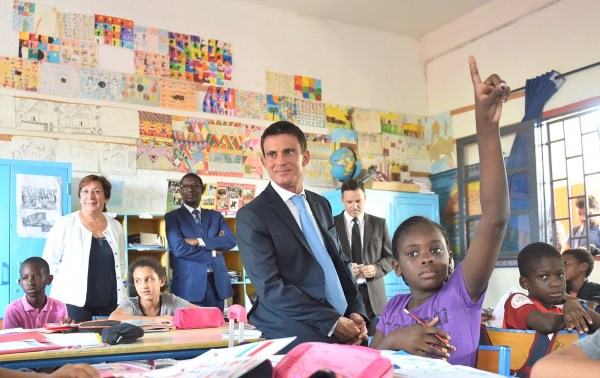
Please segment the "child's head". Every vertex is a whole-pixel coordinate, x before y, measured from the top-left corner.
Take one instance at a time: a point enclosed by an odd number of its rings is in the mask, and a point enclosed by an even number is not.
[[[413,216],[401,223],[394,233],[392,240],[392,250],[395,258],[394,265],[397,274],[401,275],[410,288],[427,291],[436,290],[444,284],[452,266],[452,252],[448,250],[449,241],[445,231],[440,225],[425,217],[419,216]]]
[[[565,275],[561,255],[554,246],[541,242],[536,242],[528,245],[521,250],[518,256],[518,264],[520,275],[519,283],[524,289],[528,290],[529,296],[537,300],[547,307],[561,303],[562,297],[566,289]]]
[[[45,296],[45,287],[52,283],[53,277],[50,273],[49,265],[45,260],[40,257],[30,257],[21,263],[19,273],[19,283],[28,298]]]
[[[575,249],[570,249],[563,252],[562,256],[564,267],[566,283],[568,283],[572,280],[582,277],[584,278],[590,275],[594,266],[594,260],[590,252],[584,248],[573,248]]]
[[[154,300],[159,298],[161,289],[166,283],[166,269],[155,259],[146,257],[142,257],[131,264],[129,274],[130,280],[134,285],[139,297],[145,299]]]

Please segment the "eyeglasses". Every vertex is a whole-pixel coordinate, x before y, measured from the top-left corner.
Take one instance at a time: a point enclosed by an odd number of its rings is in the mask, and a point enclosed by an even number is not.
[[[203,187],[202,186],[198,184],[193,184],[195,185],[182,185],[179,187],[183,190],[187,190],[186,191],[190,190],[197,191],[195,190],[199,190]]]
[[[103,193],[104,193],[104,191],[99,189],[95,189],[90,191],[91,190],[86,189],[82,189],[79,193],[85,196],[89,196],[91,192],[92,193],[96,196],[98,196]]]

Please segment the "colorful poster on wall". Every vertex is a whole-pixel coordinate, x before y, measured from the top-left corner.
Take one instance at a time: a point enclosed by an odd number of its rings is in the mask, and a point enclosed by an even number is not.
[[[170,77],[169,59],[169,55],[142,51],[143,50],[134,50],[134,61],[135,71],[138,75],[155,77],[160,78],[166,78]]]
[[[298,125],[316,127],[325,128],[327,123],[325,113],[325,104],[319,101],[300,99],[295,99],[295,107],[296,111],[294,116],[292,122]]]
[[[59,64],[48,64],[44,63],[41,64],[40,87],[40,93],[50,94],[59,96],[72,97],[80,97],[81,91],[80,74],[81,76],[80,68]]]
[[[268,119],[266,95],[262,93],[240,90],[236,90],[236,94],[235,99],[236,103],[237,115],[241,117],[257,119]]]
[[[208,143],[205,138],[205,125],[207,121],[203,119],[190,118],[178,116],[173,116],[172,124],[173,128],[175,163],[179,171],[185,173],[192,172],[199,173],[208,171]]]
[[[341,129],[334,129],[331,131],[331,135],[333,142],[333,149],[337,150],[344,147],[348,147],[352,148],[356,153],[358,145],[358,134],[355,130]]]
[[[398,135],[403,135],[402,130],[402,125],[404,121],[404,115],[399,113],[387,112],[381,112],[379,115],[380,119],[381,129],[382,133]]]
[[[80,77],[81,87],[82,88],[81,97],[91,99],[109,101],[122,101],[122,95],[120,89],[120,80],[121,74],[117,72],[106,71],[93,68],[82,68],[82,76]]]
[[[68,38],[61,38],[60,43],[60,59],[61,63],[69,65],[85,67],[96,67],[98,64],[98,45],[94,40],[90,41]]]
[[[294,88],[296,97],[300,98],[313,100],[320,101],[322,100],[322,85],[320,79],[313,78],[299,75],[294,75]]]
[[[52,63],[60,63],[60,39],[55,37],[25,32],[19,32],[19,46],[18,57],[21,58]]]
[[[177,166],[175,162],[173,143],[171,142],[165,142],[150,140],[138,139],[137,143],[136,164],[137,169],[162,170],[174,170]]]
[[[31,61],[24,59],[18,58],[0,57],[0,86],[18,90],[36,92],[39,90],[40,80],[40,61]]]
[[[276,96],[291,97],[295,97],[296,95],[295,89],[294,76],[281,73],[266,71],[266,93]]]
[[[131,20],[110,16],[95,14],[95,20],[94,33],[97,43],[132,49],[134,48],[134,22]]]
[[[134,27],[134,49],[157,54],[168,55],[169,53],[169,32],[166,30],[153,27],[142,26],[136,24]]]
[[[230,215],[235,215],[236,212],[247,203],[251,201],[254,197],[255,185],[248,184],[230,183],[218,182],[217,184],[216,201],[217,199],[216,208],[217,211]]]
[[[94,37],[95,19],[93,15],[89,15],[72,13],[57,13],[57,28],[58,36],[77,40],[94,41]]]
[[[267,94],[267,110],[269,114],[269,120],[274,121],[278,121],[282,120],[291,122],[295,116],[296,112],[296,106],[295,99],[290,97],[274,96],[276,95]]]
[[[143,111],[139,111],[139,137],[143,140],[151,140],[163,142],[173,142],[174,138],[172,124],[172,117],[171,115],[155,113]]]
[[[233,61],[232,60],[232,51],[230,43],[212,39],[202,40],[202,71],[202,82],[206,84],[223,86],[230,82],[232,78]]]
[[[187,82],[179,80],[171,80],[162,78],[160,81],[160,106],[163,107],[182,110],[197,111],[197,95],[195,83]]]
[[[201,37],[194,35],[190,35],[182,33],[168,32],[169,44],[170,70],[171,79],[176,79],[200,82],[202,81],[201,48]]]
[[[452,117],[449,111],[441,114],[433,116],[427,118],[426,131],[426,139],[428,144],[430,159],[432,166],[432,173],[437,173],[456,168],[456,153],[452,129]]]
[[[265,174],[264,167],[261,161],[262,154],[261,145],[261,138],[264,128],[259,126],[251,125],[244,125],[245,130],[244,135],[244,142],[242,151],[243,155],[244,176],[247,177],[260,179],[265,178]]]
[[[13,15],[12,22],[13,30],[22,31],[33,32],[35,23],[34,18],[35,11],[36,7],[36,3],[28,1],[21,1],[15,0],[13,4]]]
[[[307,142],[307,149],[310,151],[311,159],[328,159],[333,151],[333,140],[332,136],[327,134],[305,133],[306,138]]]
[[[327,128],[332,129],[343,129],[352,130],[352,117],[354,112],[354,108],[350,107],[336,106],[337,105],[326,104],[325,111],[326,118],[327,122]]]
[[[120,78],[120,88],[123,102],[151,106],[159,106],[160,100],[160,94],[159,79],[155,78],[128,74],[122,74]]]
[[[203,103],[203,111],[209,113],[228,115],[235,116],[237,113],[236,90],[231,88],[210,86],[207,91]]]

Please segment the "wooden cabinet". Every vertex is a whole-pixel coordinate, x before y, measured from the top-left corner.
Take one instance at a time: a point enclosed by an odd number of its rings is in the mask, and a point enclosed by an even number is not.
[[[400,223],[411,216],[419,215],[427,217],[439,223],[440,218],[438,196],[435,194],[411,193],[407,192],[397,192],[366,189],[366,201],[365,212],[385,219],[389,229],[391,238]],[[393,270],[385,276],[386,292],[388,299],[398,294],[408,293],[409,289],[401,277],[397,277]],[[341,200],[341,191],[339,189],[322,194],[328,199],[332,207],[332,212],[334,216],[340,214],[345,209]]]
[[[167,284],[164,288],[165,291],[169,291],[172,277],[170,262],[169,250],[167,245],[166,236],[164,214],[117,214],[116,219],[122,223],[127,245],[126,261],[128,266],[136,260],[142,257],[151,257],[156,259],[166,268],[167,274]],[[161,246],[132,246],[129,240],[129,236],[137,233],[150,233],[159,235],[163,241]],[[130,287],[130,295],[137,295],[132,284]],[[126,273],[129,274],[129,269]]]

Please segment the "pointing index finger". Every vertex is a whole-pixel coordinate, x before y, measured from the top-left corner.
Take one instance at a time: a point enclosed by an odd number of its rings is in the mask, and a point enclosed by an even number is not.
[[[472,81],[474,85],[480,84],[481,80],[479,75],[476,61],[474,57],[473,56],[469,56],[469,63]]]

